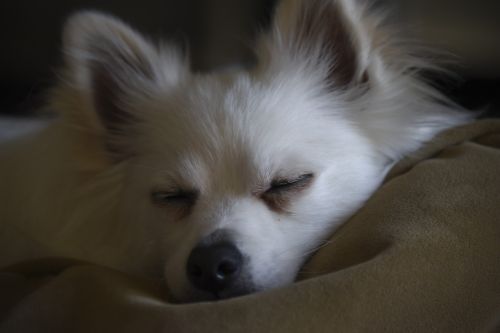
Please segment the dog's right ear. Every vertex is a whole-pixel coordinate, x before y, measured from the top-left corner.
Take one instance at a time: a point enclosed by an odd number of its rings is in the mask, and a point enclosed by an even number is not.
[[[128,128],[132,127],[134,122],[140,121],[143,110],[134,110],[132,104],[141,99],[147,99],[154,91],[164,92],[179,82],[188,71],[188,66],[181,52],[174,46],[164,45],[160,48],[153,44],[120,20],[105,14],[94,12],[81,12],[70,17],[64,29],[63,42],[66,70],[61,92],[59,97],[66,105],[60,107],[73,124],[86,129],[96,130],[101,133],[108,152],[116,159],[126,158],[126,151],[121,137]],[[68,101],[68,95],[74,96]]]
[[[359,6],[355,6],[353,0],[281,0],[276,6],[269,31],[263,33],[257,41],[256,51],[259,64],[257,69],[266,72],[270,72],[274,75],[278,72],[298,72],[302,75],[314,73],[326,87],[342,90],[365,84],[372,80],[376,80],[377,72],[376,64],[378,56],[368,38],[365,29],[360,29],[361,23],[360,17],[365,9]]]

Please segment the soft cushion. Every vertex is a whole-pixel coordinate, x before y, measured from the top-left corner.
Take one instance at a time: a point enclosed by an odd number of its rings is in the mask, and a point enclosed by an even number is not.
[[[30,262],[10,267],[0,274],[0,332],[316,332],[491,332],[500,330],[500,120],[483,120],[444,133],[416,153],[397,164],[389,174],[384,184],[357,214],[333,235],[330,242],[319,250],[304,267],[299,277],[301,281],[287,287],[220,302],[179,305],[168,302],[168,295],[162,282],[143,279],[87,263],[61,259]]]

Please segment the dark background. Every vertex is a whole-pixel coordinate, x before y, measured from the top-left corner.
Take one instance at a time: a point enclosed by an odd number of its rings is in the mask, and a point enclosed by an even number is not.
[[[195,70],[202,71],[240,61],[251,61],[250,41],[258,29],[266,25],[275,0],[146,0],[139,1],[117,0],[99,1],[95,0],[37,1],[18,0],[0,2],[0,113],[15,115],[27,115],[41,103],[44,90],[54,81],[56,69],[60,63],[60,38],[62,26],[66,17],[79,9],[97,9],[114,14],[153,38],[164,38],[173,39],[188,46],[192,55],[192,66]],[[498,114],[500,109],[500,0],[378,0],[382,5],[388,7],[400,27],[426,43],[456,55],[456,63],[453,70],[461,75],[462,80],[440,82],[442,89],[467,107],[488,107],[490,112]]]

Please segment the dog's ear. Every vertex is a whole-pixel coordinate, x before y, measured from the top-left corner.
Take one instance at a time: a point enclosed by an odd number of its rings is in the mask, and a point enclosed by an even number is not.
[[[103,135],[108,152],[113,154],[115,158],[123,158],[124,151],[120,145],[120,135],[141,118],[140,111],[132,105],[141,99],[146,99],[156,91],[165,91],[178,83],[188,70],[181,52],[175,46],[162,45],[161,48],[154,45],[120,20],[105,14],[94,12],[81,12],[70,17],[65,26],[63,37],[63,44],[66,70],[63,84],[65,96],[61,99],[67,99],[67,95],[77,95],[72,101],[73,105],[63,105],[64,112],[70,113],[69,118],[75,120],[73,125],[98,128]]]
[[[293,80],[316,91],[331,93],[343,103],[343,107],[337,108],[331,112],[343,112],[343,117],[355,123],[384,155],[391,159],[396,159],[413,150],[442,130],[466,122],[472,118],[472,114],[455,111],[458,107],[424,81],[420,75],[421,71],[436,70],[437,66],[428,64],[423,58],[414,55],[415,49],[410,49],[383,24],[382,16],[375,14],[360,0],[281,0],[276,8],[270,30],[258,39],[256,51],[259,63],[255,72],[259,75],[281,76],[281,80]]]
[[[368,63],[371,47],[362,32],[358,24],[354,22],[359,14],[359,8],[353,5],[349,1],[323,0],[282,0],[276,8],[269,32],[262,35],[257,44],[257,55],[259,62],[259,68],[263,70],[274,69],[279,69],[284,66],[302,69],[306,72],[312,72],[319,73],[329,87],[337,89],[344,89],[360,83],[366,83],[374,74]]]

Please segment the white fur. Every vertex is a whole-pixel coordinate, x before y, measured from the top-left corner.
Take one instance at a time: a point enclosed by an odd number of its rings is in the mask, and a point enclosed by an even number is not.
[[[117,19],[97,13],[82,13],[71,18],[65,30],[66,71],[54,93],[50,107],[61,115],[46,127],[20,139],[8,141],[0,149],[0,173],[2,188],[0,195],[0,265],[22,259],[54,255],[74,257],[149,276],[164,275],[173,294],[181,301],[210,297],[190,287],[185,272],[186,260],[193,247],[204,237],[221,228],[230,232],[239,248],[250,259],[247,269],[256,290],[262,290],[292,282],[308,254],[323,243],[335,229],[357,210],[380,184],[388,167],[442,130],[466,122],[471,116],[453,110],[437,92],[416,78],[415,72],[424,66],[421,61],[408,56],[388,40],[382,26],[361,7],[350,1],[317,0],[327,9],[332,4],[339,7],[357,54],[355,82],[368,72],[369,82],[333,90],[325,74],[332,66],[324,52],[324,39],[298,42],[297,16],[305,0],[284,0],[278,9],[273,28],[261,38],[256,49],[260,64],[252,71],[227,74],[192,74],[181,54],[172,46],[156,47]],[[134,116],[134,122],[123,124],[119,133],[108,133],[96,113],[92,76],[93,62],[99,63],[112,74],[121,93],[118,106]],[[309,188],[293,197],[286,213],[273,211],[254,192],[267,188],[274,178],[293,178],[305,173],[314,173],[314,180]],[[153,206],[150,199],[152,189],[193,188],[199,190],[199,199],[186,217],[178,218],[174,208]],[[122,159],[112,159],[102,143],[108,139],[127,156]],[[146,61],[154,75],[141,75],[141,64],[127,64],[139,58]],[[108,48],[126,56],[111,60]]]

